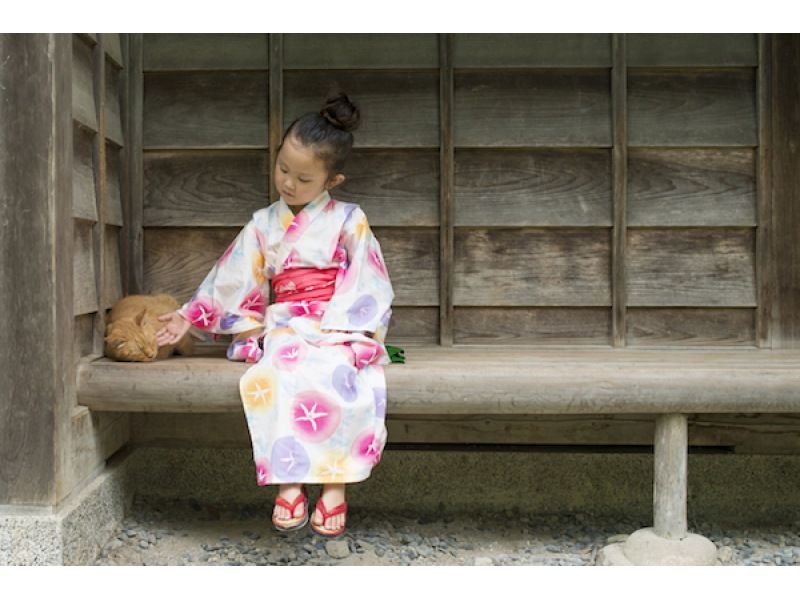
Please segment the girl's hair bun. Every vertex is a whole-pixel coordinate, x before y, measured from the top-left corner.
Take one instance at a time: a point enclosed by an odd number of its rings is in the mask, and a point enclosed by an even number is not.
[[[360,114],[359,110],[350,100],[344,92],[339,91],[328,96],[322,109],[319,114],[335,127],[348,132],[355,130],[360,125]]]

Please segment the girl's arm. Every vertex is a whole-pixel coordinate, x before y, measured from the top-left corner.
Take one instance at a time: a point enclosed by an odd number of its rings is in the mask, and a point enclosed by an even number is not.
[[[257,211],[211,269],[190,300],[176,311],[198,329],[215,334],[226,334],[251,336],[263,327],[269,288],[264,269],[265,262],[262,250],[265,240],[257,222]]]
[[[366,215],[360,207],[356,206],[347,218],[342,228],[341,243],[348,256],[348,264],[343,278],[339,281],[320,321],[320,329],[337,330],[355,330],[370,334],[373,338],[382,336],[377,332],[383,332],[388,325],[394,293],[385,264],[380,245],[369,226]]]

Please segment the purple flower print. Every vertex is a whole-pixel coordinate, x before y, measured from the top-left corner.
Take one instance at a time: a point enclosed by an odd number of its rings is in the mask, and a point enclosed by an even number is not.
[[[357,299],[347,311],[350,323],[356,327],[366,324],[373,318],[377,311],[377,303],[374,297],[369,294],[364,294]]]
[[[301,481],[310,469],[310,462],[308,454],[301,444],[292,435],[275,440],[270,460],[273,468],[272,473],[283,481],[290,482]]]
[[[356,377],[356,371],[353,367],[346,365],[341,365],[334,369],[332,376],[332,384],[336,391],[341,395],[344,400],[349,402],[353,401],[357,398]]]
[[[384,418],[386,411],[386,387],[376,387],[372,389],[375,402],[375,416],[378,418]]]
[[[224,316],[220,319],[220,325],[221,329],[226,330],[231,328],[240,318],[240,316],[234,313],[226,312]]]

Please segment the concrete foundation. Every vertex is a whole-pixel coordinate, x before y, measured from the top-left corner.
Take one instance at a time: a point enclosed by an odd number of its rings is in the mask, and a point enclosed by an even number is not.
[[[84,565],[92,563],[102,547],[118,527],[130,505],[133,495],[128,483],[129,452],[122,452],[109,461],[105,470],[82,489],[66,500],[57,508],[5,505],[0,505],[0,566],[17,565]]]
[[[800,526],[800,455],[688,454],[688,506],[689,540],[662,541],[645,527],[653,521],[653,453],[454,451],[398,450],[390,446],[368,480],[347,486],[347,497],[352,509],[416,511],[421,514],[499,510],[513,517],[515,512],[537,515],[571,513],[587,518],[610,518],[635,522],[625,546],[611,544],[604,553],[610,564],[615,563],[615,551],[632,563],[644,563],[650,553],[663,562],[670,558],[671,542],[696,543],[691,530],[699,523],[736,527],[765,525]],[[255,507],[269,516],[278,486],[257,487],[250,449],[141,447],[115,455],[102,475],[54,511],[26,507],[0,506],[0,565],[23,564],[92,564],[102,545],[113,535],[135,494],[153,498],[196,500],[226,508]],[[708,546],[698,543],[699,554],[706,555]]]

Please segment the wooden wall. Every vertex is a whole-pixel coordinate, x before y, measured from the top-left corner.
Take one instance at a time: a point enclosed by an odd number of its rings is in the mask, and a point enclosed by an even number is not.
[[[0,143],[0,294],[5,341],[0,346],[0,368],[5,378],[0,395],[0,504],[55,506],[90,482],[105,465],[105,460],[130,438],[130,418],[128,414],[96,413],[76,403],[76,371],[79,360],[102,355],[103,313],[121,295],[119,255],[122,219],[120,194],[124,188],[123,125],[124,38],[114,34],[0,34],[0,89],[4,90]]]
[[[512,34],[145,34],[142,40],[143,82],[142,288],[146,292],[170,292],[185,302],[253,211],[277,199],[269,173],[278,139],[295,116],[318,108],[330,83],[340,84],[361,107],[363,119],[346,172],[348,180],[331,195],[362,204],[381,243],[397,293],[389,343],[614,345],[649,346],[770,346],[770,277],[766,276],[769,203],[761,154],[766,148],[767,82],[759,75],[766,37],[753,34],[708,35]]]
[[[771,149],[772,87],[788,83],[772,79],[773,36],[749,34],[614,35],[610,34],[349,34],[197,35],[147,34],[142,37],[142,147],[141,288],[148,292],[168,291],[185,301],[254,210],[278,199],[269,179],[275,147],[286,126],[300,113],[318,108],[329,83],[338,83],[360,104],[363,120],[347,170],[348,180],[332,195],[362,204],[381,242],[397,293],[389,341],[402,345],[421,343],[765,348],[778,345],[778,329],[793,321],[792,275],[799,270],[791,218],[783,225],[772,201],[792,216],[790,190],[773,199]],[[522,444],[652,444],[652,419],[632,417],[534,418],[524,421],[468,417],[434,421],[393,419],[389,422],[391,442],[518,442]],[[733,446],[740,452],[797,452],[797,417],[704,415],[689,422],[692,445]],[[133,440],[142,444],[247,446],[244,418],[134,414]],[[783,283],[771,272],[783,262]],[[778,318],[773,304],[788,306]],[[793,112],[789,94],[782,110]]]
[[[106,312],[123,294],[122,256],[125,246],[123,200],[127,192],[127,169],[125,112],[127,91],[126,53],[127,37],[123,34],[73,34],[71,40],[72,137],[72,217],[69,224],[73,237],[72,343],[66,348],[72,356],[71,368],[75,368],[80,360],[102,355]],[[70,447],[62,452],[62,490],[65,495],[84,480],[91,478],[106,459],[129,440],[129,414],[95,413],[77,404],[73,388],[69,388],[67,399],[73,407],[63,433]]]

